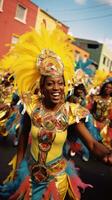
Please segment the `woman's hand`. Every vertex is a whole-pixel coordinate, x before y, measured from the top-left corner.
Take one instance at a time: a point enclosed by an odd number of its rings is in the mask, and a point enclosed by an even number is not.
[[[77,123],[75,126],[75,128],[77,132],[81,138],[86,144],[92,153],[93,153],[104,162],[108,164],[111,164],[112,166],[112,151],[109,150],[106,146],[101,143],[100,143],[93,138],[93,137],[85,126],[84,123],[80,122],[81,123]]]
[[[108,164],[112,164],[112,151],[110,150],[104,145],[96,141],[95,140],[93,151],[92,149],[93,153],[94,153],[100,158],[101,158],[102,161]]]
[[[103,161],[108,164],[112,164],[112,151],[110,152],[106,155],[104,156]]]

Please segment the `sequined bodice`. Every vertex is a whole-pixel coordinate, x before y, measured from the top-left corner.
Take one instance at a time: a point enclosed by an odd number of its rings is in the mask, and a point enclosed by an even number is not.
[[[109,99],[105,99],[100,97],[100,98],[95,99],[96,103],[96,109],[94,113],[93,112],[93,116],[96,117],[94,118],[100,121],[102,121],[106,119],[107,117],[108,119],[109,110],[112,109],[112,98],[110,97]]]
[[[40,107],[35,109],[34,112],[32,114],[32,121],[34,125],[40,128],[42,128],[46,129],[50,131],[52,131],[61,130],[59,131],[65,130],[68,124],[68,120],[67,111],[64,105],[63,105],[59,108],[57,112],[49,111],[48,113],[42,105],[40,105]]]
[[[34,127],[37,127],[37,133],[38,147],[37,147],[39,150],[38,158],[41,163],[46,161],[47,155],[49,151],[50,151],[54,140],[56,141],[54,143],[56,143],[58,135],[57,137],[56,134],[60,135],[59,132],[62,134],[63,138],[62,141],[63,141],[61,147],[62,149],[62,146],[66,138],[66,135],[64,135],[61,133],[65,132],[66,129],[68,125],[68,116],[66,108],[64,104],[56,111],[55,112],[51,111],[47,111],[42,104],[32,112],[32,122]],[[56,137],[56,140],[55,139]]]

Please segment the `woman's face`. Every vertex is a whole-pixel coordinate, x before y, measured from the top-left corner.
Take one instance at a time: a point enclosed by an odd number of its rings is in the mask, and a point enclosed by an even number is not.
[[[85,95],[83,90],[81,89],[77,89],[77,96],[80,97],[84,97]]]
[[[105,88],[105,92],[108,96],[109,95],[112,93],[112,83],[107,83],[109,84],[106,84]]]
[[[62,76],[59,76],[55,77],[46,77],[44,86],[43,90],[44,98],[45,96],[45,101],[46,101],[53,104],[59,104],[63,101],[64,97],[64,80]]]

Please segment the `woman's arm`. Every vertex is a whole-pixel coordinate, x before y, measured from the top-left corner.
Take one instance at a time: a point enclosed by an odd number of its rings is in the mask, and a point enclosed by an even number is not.
[[[21,122],[20,131],[19,129],[20,133],[19,140],[17,151],[17,157],[16,170],[19,166],[19,165],[24,157],[28,143],[29,134],[31,127],[31,120],[28,114],[27,113],[26,111],[22,118]]]
[[[79,136],[87,145],[91,152],[92,152],[97,156],[103,160],[104,162],[112,164],[112,154],[109,149],[102,144],[96,141],[89,132],[87,128],[85,126],[83,122],[78,122],[80,123],[75,124],[75,129],[77,132]]]

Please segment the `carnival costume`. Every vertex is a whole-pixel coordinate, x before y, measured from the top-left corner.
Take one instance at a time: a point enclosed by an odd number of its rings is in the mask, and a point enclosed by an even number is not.
[[[8,135],[8,131],[6,129],[6,125],[7,121],[9,118],[11,114],[10,104],[11,102],[12,97],[12,93],[14,89],[13,90],[13,85],[8,79],[9,76],[8,71],[3,71],[2,69],[1,74],[2,72],[0,87],[0,135],[4,137],[6,137]]]
[[[87,104],[88,104],[88,100],[87,93],[89,93],[91,83],[89,79],[91,79],[80,69],[78,69],[75,73],[74,85],[72,87],[71,91],[67,96],[67,100],[71,102],[78,103],[82,106],[86,108]],[[78,148],[78,153],[80,154],[81,152],[81,156],[84,161],[88,161],[90,156],[90,151],[86,145],[84,143],[78,136],[76,137],[74,137],[74,128],[72,125],[70,128],[69,126],[68,132],[70,129],[70,133],[68,135],[68,139],[67,144],[66,144],[64,149],[65,151],[65,155],[69,154],[74,157],[78,145],[81,148]],[[102,140],[102,138],[99,131],[94,125],[94,121],[93,117],[91,113],[89,113],[87,120],[86,119],[84,123],[89,132],[97,141],[101,142]],[[78,94],[77,92],[78,90]]]
[[[94,99],[94,104],[96,105],[94,110],[92,109],[91,111],[93,115],[94,119],[94,124],[100,131],[100,133],[102,137],[102,141],[108,148],[112,149],[112,129],[111,125],[112,121],[112,99],[111,95],[108,99],[101,98],[103,97],[100,95],[99,96],[95,96]]]
[[[74,74],[73,65],[74,60],[73,47],[71,43],[71,38],[63,32],[58,28],[51,33],[46,30],[43,26],[40,34],[34,31],[27,33],[20,37],[20,40],[12,51],[12,55],[14,55],[14,61],[10,69],[13,73],[14,72],[16,84],[17,84],[19,93],[23,99],[27,112],[31,119],[32,124],[31,129],[32,139],[30,151],[30,155],[21,164],[19,169],[17,170],[18,174],[17,179],[5,185],[0,187],[1,192],[0,192],[3,196],[3,191],[5,191],[4,195],[8,196],[12,195],[11,199],[38,200],[44,199],[63,200],[67,193],[75,200],[80,199],[80,193],[78,187],[85,188],[89,185],[82,182],[77,173],[73,163],[65,159],[63,155],[63,146],[65,142],[67,135],[67,129],[68,125],[74,123],[78,123],[81,119],[85,119],[88,115],[88,111],[80,106],[68,103],[64,103],[55,112],[47,110],[39,99],[34,102],[34,100],[25,102],[24,99],[24,95],[35,90],[36,87],[39,87],[39,81],[41,76],[55,76],[59,75],[63,76],[64,72],[65,84],[66,84],[68,79],[72,79],[72,74]],[[22,122],[23,123],[24,119],[23,117]]]
[[[16,91],[12,94],[12,100],[10,105],[11,109],[11,112],[9,117],[6,122],[6,130],[8,133],[13,139],[13,145],[16,146],[18,145],[19,133],[19,131],[21,124],[20,125],[21,121],[22,115],[24,115],[24,107]]]
[[[93,116],[93,123],[94,125],[97,129],[102,138],[102,142],[110,149],[112,149],[112,114],[112,97],[110,94],[109,98],[107,98],[103,97],[100,93],[102,87],[106,87],[104,86],[108,83],[112,84],[112,75],[111,73],[107,73],[99,70],[97,70],[96,75],[94,78],[93,83],[93,85],[99,87],[100,89],[98,94],[93,96],[90,103],[90,111]]]

